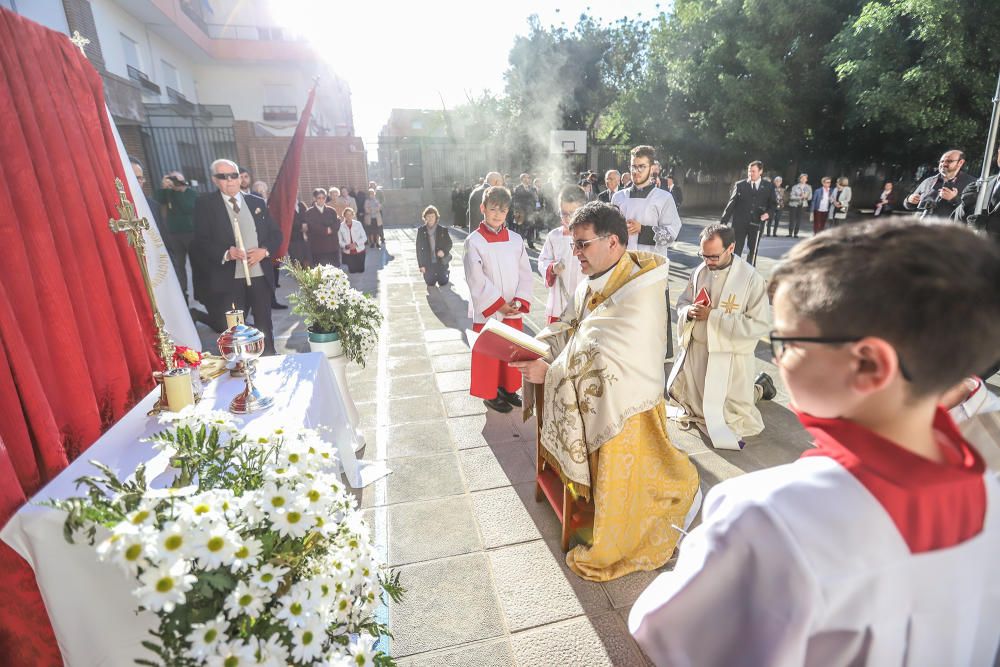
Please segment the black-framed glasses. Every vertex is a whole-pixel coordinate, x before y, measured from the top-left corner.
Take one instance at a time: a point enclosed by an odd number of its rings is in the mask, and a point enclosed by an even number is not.
[[[652,167],[652,165],[630,164],[630,171],[643,171]]]
[[[852,336],[804,337],[782,336],[777,335],[773,330],[769,335],[772,356],[776,362],[780,361],[786,350],[788,344],[801,343],[811,343],[829,345],[836,345],[859,342],[865,336]],[[897,350],[897,362],[902,376],[907,382],[912,382],[912,377],[906,368]]]
[[[704,254],[699,251],[697,254],[702,259],[710,261],[719,261],[726,253],[728,250],[722,254]]]
[[[238,180],[241,176],[237,173],[216,173],[212,176],[219,180]]]
[[[584,251],[588,245],[598,240],[608,238],[608,235],[602,235],[591,239],[585,240],[574,240],[572,244],[575,251]]]

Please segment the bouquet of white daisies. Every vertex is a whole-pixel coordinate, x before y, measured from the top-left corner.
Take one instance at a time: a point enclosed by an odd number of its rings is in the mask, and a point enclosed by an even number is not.
[[[403,592],[397,575],[380,569],[354,499],[341,484],[335,448],[310,430],[278,431],[268,438],[249,439],[238,431],[227,412],[196,415],[190,409],[163,417],[170,427],[151,438],[178,473],[170,488],[148,489],[143,466],[128,481],[120,481],[108,467],[93,463],[103,474],[77,480],[89,490],[87,496],[50,503],[68,513],[64,531],[69,542],[83,532],[102,560],[117,566],[132,580],[138,607],[154,613],[160,620],[151,640],[143,643],[158,659],[136,659],[137,664],[181,666],[208,665],[242,666],[247,665],[394,665],[393,659],[375,648],[379,638],[389,630],[374,618],[384,592],[398,602]]]

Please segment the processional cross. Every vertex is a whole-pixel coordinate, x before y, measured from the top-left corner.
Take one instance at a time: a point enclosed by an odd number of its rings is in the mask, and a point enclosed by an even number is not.
[[[113,233],[125,233],[129,244],[135,251],[152,310],[157,331],[156,350],[168,370],[175,368],[174,356],[175,345],[165,328],[165,324],[157,305],[146,261],[145,242],[142,232],[150,228],[147,218],[138,218],[133,204],[128,199],[121,180],[116,177],[115,182],[120,202],[116,205],[120,219],[109,219],[109,227]]]
[[[81,53],[86,57],[86,55],[84,47],[92,41],[86,38],[87,37],[82,36],[78,30],[74,30],[73,35],[70,40],[76,47],[80,49]]]

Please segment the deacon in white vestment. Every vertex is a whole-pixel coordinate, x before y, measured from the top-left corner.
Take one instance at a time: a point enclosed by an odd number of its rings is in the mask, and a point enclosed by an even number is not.
[[[522,237],[505,226],[505,219],[510,206],[510,193],[501,186],[494,186],[485,191],[481,208],[485,220],[465,240],[464,266],[466,279],[470,290],[469,316],[473,322],[473,331],[479,333],[488,319],[497,319],[518,330],[522,330],[522,314],[529,312],[533,285],[533,275]],[[510,412],[513,407],[521,407],[521,402],[516,392],[521,386],[521,372],[496,359],[472,351],[470,394],[483,399],[488,407],[501,412]]]
[[[581,265],[573,253],[573,241],[572,234],[569,230],[569,220],[574,211],[587,203],[586,194],[579,185],[566,185],[560,192],[558,198],[561,226],[549,232],[538,258],[538,269],[548,288],[548,294],[545,313],[549,324],[559,319],[571,302],[578,284],[582,282],[584,276]]]
[[[679,340],[682,351],[674,364],[667,384],[669,397],[677,404],[668,410],[669,417],[683,423],[693,423],[705,429],[716,449],[741,449],[743,438],[759,434],[765,428],[760,413],[755,405],[756,400],[774,398],[772,379],[763,374],[755,381],[755,349],[760,338],[768,333],[772,325],[765,281],[751,265],[736,255],[733,228],[723,225],[712,225],[704,229],[701,236],[701,255],[706,259],[693,273],[678,301]]]

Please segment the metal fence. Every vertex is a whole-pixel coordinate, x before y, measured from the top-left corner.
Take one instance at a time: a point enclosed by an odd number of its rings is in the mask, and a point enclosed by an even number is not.
[[[153,187],[157,188],[164,173],[179,169],[189,181],[197,181],[196,189],[201,192],[208,192],[212,190],[211,176],[208,172],[210,163],[217,158],[227,158],[237,162],[237,151],[232,112],[228,106],[215,106],[193,105],[189,108],[178,105],[146,105],[149,124],[143,128],[143,141],[146,154],[150,162],[149,174]]]

